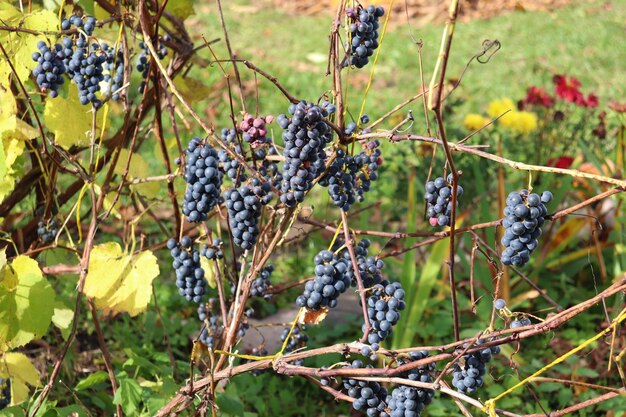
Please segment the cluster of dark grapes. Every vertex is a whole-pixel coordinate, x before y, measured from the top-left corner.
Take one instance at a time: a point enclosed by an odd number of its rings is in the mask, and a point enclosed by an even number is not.
[[[388,399],[387,390],[377,382],[373,381],[368,381],[358,380],[351,378],[343,378],[343,385],[344,389],[350,397],[356,400],[351,404],[355,410],[362,411],[369,417],[390,417],[386,411],[387,405],[385,400]],[[354,360],[350,366],[346,366],[346,368],[363,368],[363,363],[359,360]],[[369,364],[366,368],[373,368]]]
[[[380,344],[393,332],[393,326],[397,323],[400,318],[400,313],[406,306],[404,299],[405,292],[399,282],[394,282],[386,285],[378,284],[371,289],[371,294],[367,299],[367,309],[369,321],[372,328],[367,338],[369,346],[365,346],[361,349],[361,353],[366,356],[370,355],[374,352],[378,351]],[[366,324],[364,323],[362,329],[365,333],[366,328]]]
[[[504,212],[505,217],[501,224],[506,228],[501,242],[505,247],[501,255],[501,262],[505,265],[524,266],[530,259],[530,255],[538,246],[538,238],[541,234],[541,227],[545,221],[545,217],[547,214],[547,209],[545,205],[551,201],[553,197],[552,193],[548,191],[544,191],[540,196],[535,193],[529,193],[528,190],[524,189],[519,192],[513,192],[508,195]]]
[[[332,162],[328,168],[327,174],[319,181],[320,185],[328,187],[328,192],[331,199],[335,205],[344,211],[348,211],[356,201],[355,180],[360,168],[355,157],[346,153],[343,149],[336,150],[336,157]]]
[[[378,39],[379,18],[385,14],[384,7],[370,5],[366,8],[349,8],[345,10],[350,23],[349,27],[350,33],[351,45],[349,63],[358,68],[362,68],[369,62],[369,58],[379,46]]]
[[[80,16],[72,15],[68,18],[63,18],[61,24],[61,29],[65,31],[71,29],[72,26],[83,30],[88,36],[92,35],[96,25],[96,19],[91,16],[86,16],[84,24]]]
[[[283,180],[283,177],[280,171],[277,163],[270,160],[265,157],[268,155],[277,155],[278,153],[276,149],[273,145],[270,145],[267,150],[262,148],[255,151],[255,156],[258,160],[262,160],[261,165],[257,167],[257,170],[262,177],[274,188],[280,188],[280,185]]]
[[[322,250],[314,257],[315,269],[315,278],[307,282],[302,295],[298,296],[296,300],[296,305],[300,307],[305,307],[311,311],[317,311],[323,308],[334,308],[337,304],[337,299],[351,284],[351,266],[350,261],[336,255],[332,251]]]
[[[369,288],[379,284],[385,285],[386,286],[388,282],[384,278],[381,271],[384,267],[384,261],[373,256],[368,256],[368,249],[370,245],[369,239],[363,239],[354,247],[360,274],[365,288]],[[346,255],[344,252],[344,258]],[[349,258],[349,253],[347,255]]]
[[[187,186],[182,206],[182,210],[189,222],[200,222],[208,219],[208,213],[218,204],[222,182],[222,174],[219,168],[218,154],[209,144],[203,143],[197,138],[193,138],[189,143],[186,152],[186,163],[185,179]]]
[[[266,136],[267,132],[266,125],[273,121],[273,116],[257,117],[247,114],[246,114],[239,126],[239,129],[242,133],[243,140],[254,145],[267,143],[269,139]]]
[[[269,265],[261,269],[257,276],[252,283],[250,291],[250,295],[256,297],[262,297],[267,300],[271,298],[273,294],[268,294],[267,292],[271,286],[270,278],[272,273],[274,269],[273,265]]]
[[[38,85],[42,91],[47,92],[52,99],[58,96],[58,87],[64,83],[63,74],[67,73],[64,62],[66,55],[63,46],[56,44],[51,48],[44,41],[38,41],[37,46],[39,52],[33,52],[32,57],[33,61],[37,62],[37,66],[33,69],[32,73],[35,78]]]
[[[354,156],[347,154],[345,150],[341,149],[337,150],[335,158],[328,168],[327,174],[319,181],[320,185],[328,187],[328,192],[334,204],[339,207],[344,211],[348,211],[352,205],[357,201],[363,201],[365,192],[369,191],[372,182],[378,178],[377,169],[382,162],[380,150],[375,148],[379,146],[379,141],[371,141],[366,144],[366,150]]]
[[[290,328],[286,327],[283,331],[281,335],[280,339],[283,344],[289,335],[289,339],[285,347],[284,352],[288,353],[296,350],[305,346],[309,339],[305,332],[307,328],[303,325],[302,327],[296,326],[293,330],[290,337],[289,334]],[[304,363],[304,359],[300,359],[293,362],[294,365],[298,366],[302,366]]]
[[[107,56],[105,68],[108,72],[105,76],[105,80],[108,84],[106,94],[111,96],[111,99],[115,101],[119,100],[121,94],[117,91],[123,86],[124,80],[124,70],[125,66],[123,49],[111,47],[103,43],[100,47],[106,52]]]
[[[420,417],[423,410],[426,405],[430,404],[435,393],[433,390],[404,385],[400,385],[391,392],[386,401],[388,405],[390,417]],[[411,370],[400,376],[411,381],[429,383],[433,381],[431,374],[435,369],[435,363],[421,366]],[[429,356],[428,351],[420,351],[416,352],[408,352],[412,361],[420,360]],[[403,365],[404,361],[399,359],[398,364]]]
[[[57,223],[55,219],[52,219],[47,222],[40,220],[38,223],[37,234],[42,243],[47,244],[53,242],[58,232],[57,227],[58,227]]]
[[[427,202],[427,215],[432,226],[448,226],[450,223],[450,218],[452,210],[452,187],[453,175],[449,174],[446,181],[441,176],[432,181],[427,182],[425,186],[425,199]],[[457,207],[458,205],[458,198],[462,196],[463,192],[463,188],[457,184]]]
[[[142,75],[142,80],[140,86],[137,90],[141,93],[144,92],[147,76],[148,78],[150,52],[148,46],[143,42],[139,42],[139,47],[143,50],[140,54],[137,59],[136,68]],[[161,39],[156,46],[156,52],[159,59],[164,59],[168,52],[166,45],[161,41],[166,42],[170,41],[170,36],[166,34]]]
[[[528,326],[532,324],[532,322],[528,317],[522,316],[524,317],[517,318],[512,321],[510,325],[511,330],[512,329],[521,327]]]
[[[314,180],[320,176],[325,169],[325,161],[326,155],[324,148],[332,139],[332,130],[325,122],[325,118],[335,111],[335,105],[325,102],[319,106],[302,100],[297,104],[292,104],[289,109],[290,118],[282,113],[277,119],[278,123],[284,130],[282,137],[285,143],[283,154],[285,158],[283,169],[283,177],[280,200],[288,207],[294,207],[303,200],[306,192],[311,189]]]
[[[244,171],[243,167],[237,159],[231,158],[229,154],[224,150],[219,150],[218,155],[219,159],[222,164],[221,167],[222,172],[228,176],[233,182],[233,186],[238,186],[243,182],[247,181],[247,176]]]
[[[11,391],[10,380],[6,379],[0,378],[0,410],[6,408],[11,402]]]
[[[216,303],[216,299],[210,298],[207,303],[201,303],[198,307],[197,311],[199,320],[204,323],[204,325],[199,337],[200,342],[204,344],[208,349],[215,349],[217,339],[221,336],[223,330],[222,326],[218,323],[218,316],[214,312],[214,308]]]
[[[253,192],[251,188],[246,185],[237,188],[229,189],[224,192],[225,203],[228,210],[228,218],[234,243],[238,246],[245,250],[251,249],[256,243],[259,233],[258,222],[261,214],[262,204],[261,198]]]
[[[201,251],[201,255],[205,257],[210,260],[216,260],[224,258],[222,247],[223,242],[218,238],[214,238],[211,245],[205,244]]]
[[[486,364],[492,360],[492,355],[500,352],[499,346],[494,346],[470,353],[463,356],[462,361],[455,363],[453,371],[453,377],[452,384],[459,392],[468,393],[475,393],[483,384],[483,379],[486,372]],[[476,344],[480,345],[485,342],[479,339]],[[462,348],[467,348],[468,344],[464,344]]]
[[[176,284],[179,289],[179,294],[185,297],[189,301],[200,303],[206,292],[206,281],[204,277],[205,272],[200,265],[200,254],[197,250],[192,248],[192,240],[188,236],[184,236],[179,243],[174,239],[169,239],[167,243],[167,247],[170,251],[173,260],[172,264],[176,272]]]
[[[79,94],[79,100],[83,106],[91,102],[96,109],[102,107],[102,101],[96,97],[96,93],[100,90],[100,82],[105,81],[104,66],[110,59],[109,54],[114,54],[107,45],[103,43],[102,47],[97,43],[89,44],[89,39],[84,35],[91,36],[95,28],[96,21],[95,18],[90,16],[86,17],[84,22],[79,16],[73,15],[68,19],[63,19],[61,26],[64,30],[69,29],[73,26],[81,30],[73,37],[63,36],[62,43],[64,48],[65,58],[64,62],[68,76],[77,85]]]

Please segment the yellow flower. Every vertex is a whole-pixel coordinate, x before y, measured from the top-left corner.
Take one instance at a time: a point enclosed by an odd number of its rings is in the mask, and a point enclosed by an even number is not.
[[[511,99],[507,98],[503,98],[498,100],[494,100],[489,103],[487,111],[488,115],[493,118],[500,116],[508,110],[514,111],[516,107],[514,103]]]
[[[524,111],[513,111],[508,113],[503,117],[499,119],[499,123],[504,127],[516,133],[523,134],[529,133],[535,131],[537,128],[537,116],[535,113]]]
[[[475,131],[483,127],[488,124],[491,120],[479,114],[470,113],[465,116],[463,123],[466,129],[470,131]]]

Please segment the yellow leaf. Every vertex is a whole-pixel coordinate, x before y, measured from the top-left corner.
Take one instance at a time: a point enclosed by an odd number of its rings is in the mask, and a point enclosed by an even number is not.
[[[211,92],[211,88],[199,81],[189,77],[185,77],[183,78],[178,78],[175,80],[175,84],[182,96],[187,100],[191,102],[196,102],[207,98]]]
[[[104,244],[96,246],[91,253],[89,265],[89,271],[85,281],[84,292],[87,296],[94,298],[98,308],[115,313],[128,312],[131,316],[135,316],[144,311],[149,303],[152,295],[152,282],[159,273],[157,258],[149,251],[145,251],[136,256],[129,255],[123,252],[120,246],[114,242],[109,242]]]
[[[3,273],[0,277],[0,351],[21,346],[42,335],[47,331],[52,318],[55,295],[49,283],[44,277],[36,261],[24,255],[16,257],[9,266],[5,267]]]
[[[29,390],[27,384],[33,387],[40,387],[40,379],[37,370],[29,360],[27,356],[21,353],[9,352],[0,357],[0,378],[6,379],[10,379],[11,383],[11,405],[15,405],[21,403],[29,398]]]
[[[6,137],[0,136],[0,201],[14,189],[15,173],[13,166],[18,157],[23,153],[25,145],[24,141],[14,138],[11,134]]]
[[[20,80],[25,81],[36,64],[32,59],[32,53],[36,51],[37,43],[42,40],[48,43],[57,41],[55,37],[49,39],[42,35],[37,35],[4,31],[0,33],[0,40],[5,48]],[[30,14],[23,15],[16,9],[4,8],[0,10],[0,15],[6,15],[8,19],[3,19],[3,24],[18,25],[26,29],[31,29],[39,31],[55,31],[59,29],[57,16],[51,10],[39,10]],[[4,57],[0,62],[0,84],[6,85],[7,78],[12,72]]]
[[[6,252],[6,247],[5,247],[0,250],[0,275],[2,274],[3,270],[7,263]]]
[[[91,106],[85,106],[79,103],[77,86],[72,82],[69,87],[68,99],[60,96],[54,99],[46,100],[44,115],[45,124],[48,129],[54,133],[56,143],[65,148],[69,148],[74,145],[87,145],[90,143],[92,127],[92,120],[93,114],[91,110]]]
[[[132,157],[127,178],[130,180],[144,178],[149,176],[149,165],[142,156],[135,152]],[[133,185],[132,187],[136,189],[139,193],[150,198],[155,198],[158,194],[161,187],[158,182],[146,182]],[[129,149],[122,149],[115,169],[115,173],[122,176],[128,160],[129,153]]]
[[[195,13],[193,6],[193,0],[170,0],[167,4],[166,9],[170,12],[175,16],[183,20]]]
[[[204,256],[200,256],[200,263],[201,267],[205,272],[205,278],[211,288],[216,288],[215,266],[214,266],[213,262]]]
[[[54,306],[54,313],[52,319],[53,324],[60,329],[68,329],[73,319],[74,313],[73,309],[67,308],[61,301],[57,301]]]

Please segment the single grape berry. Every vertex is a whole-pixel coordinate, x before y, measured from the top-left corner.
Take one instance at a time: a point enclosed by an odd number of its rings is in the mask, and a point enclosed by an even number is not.
[[[501,243],[505,248],[502,252],[500,260],[504,265],[523,266],[530,260],[530,255],[538,247],[538,239],[542,232],[541,227],[544,223],[547,212],[546,204],[552,200],[553,196],[549,191],[544,191],[541,196],[524,189],[519,192],[512,192],[507,196],[502,224],[506,228]]]
[[[453,175],[449,174],[446,181],[441,176],[432,181],[427,182],[425,186],[425,199],[427,203],[427,217],[431,226],[449,226],[452,210],[452,187]],[[463,188],[457,184],[457,207],[458,205],[458,199],[463,195]]]
[[[505,300],[501,299],[497,299],[494,301],[494,305],[496,309],[500,310],[505,308],[506,307],[506,303]]]

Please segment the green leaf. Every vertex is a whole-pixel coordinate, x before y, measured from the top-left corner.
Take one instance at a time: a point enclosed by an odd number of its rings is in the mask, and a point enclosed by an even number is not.
[[[18,256],[0,275],[0,351],[24,345],[32,340],[45,334],[52,320],[55,294],[49,283],[43,276],[36,261],[26,256]]]
[[[77,383],[74,389],[77,391],[85,390],[103,382],[108,381],[108,376],[107,372],[103,371],[98,371],[91,374]]]
[[[216,401],[219,408],[222,412],[228,415],[233,416],[244,417],[244,407],[240,400],[236,398],[224,394],[217,396]]]
[[[418,283],[417,290],[413,299],[412,303],[408,305],[408,310],[404,316],[409,321],[403,327],[406,329],[401,344],[403,346],[409,346],[420,328],[419,324],[423,315],[426,306],[430,298],[430,294],[434,286],[442,268],[444,260],[446,256],[449,243],[449,237],[438,241],[432,245],[431,253],[422,269]],[[407,293],[411,292],[414,288],[408,288]]]
[[[126,415],[138,415],[139,407],[141,400],[142,389],[136,381],[131,379],[125,378],[120,381],[120,385],[112,403],[121,405],[123,410]]]

